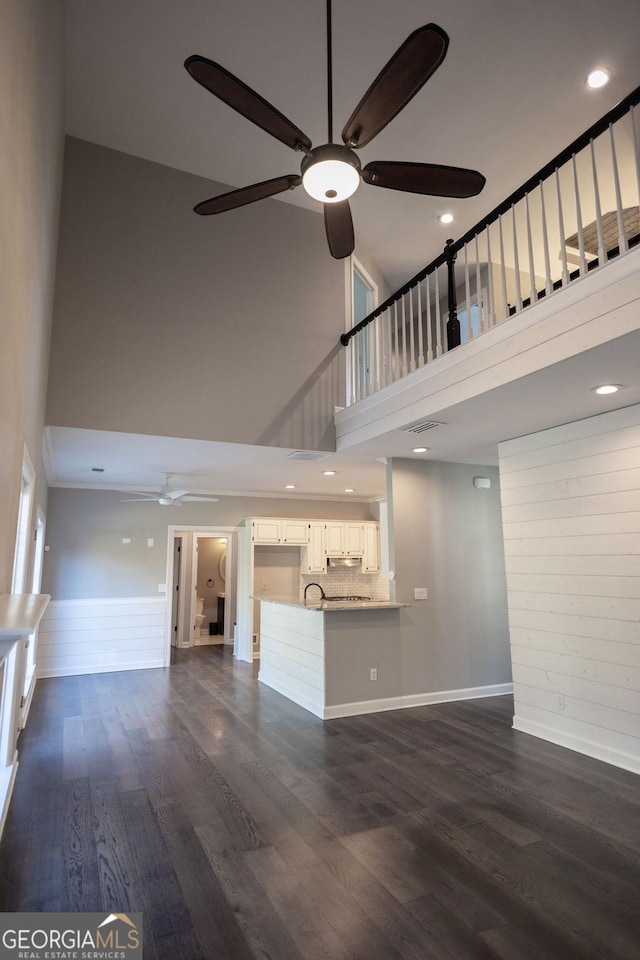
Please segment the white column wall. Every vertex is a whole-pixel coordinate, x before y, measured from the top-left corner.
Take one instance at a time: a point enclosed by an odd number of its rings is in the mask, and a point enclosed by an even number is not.
[[[515,707],[514,728],[640,773],[640,406],[636,405],[499,444],[500,475]]]

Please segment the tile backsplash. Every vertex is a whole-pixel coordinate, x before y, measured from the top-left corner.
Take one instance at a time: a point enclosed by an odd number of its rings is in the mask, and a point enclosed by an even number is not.
[[[366,596],[376,600],[389,600],[389,580],[377,574],[367,574],[356,568],[329,568],[327,573],[319,576],[311,574],[300,576],[300,599],[303,598],[305,586],[310,583],[319,583],[326,594],[336,596],[351,595]],[[313,591],[309,591],[310,597]]]

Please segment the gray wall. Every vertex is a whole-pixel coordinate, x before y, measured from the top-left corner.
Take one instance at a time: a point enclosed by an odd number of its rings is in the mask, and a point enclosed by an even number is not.
[[[493,467],[437,462],[420,462],[394,459],[390,466],[389,504],[394,556],[390,564],[396,573],[397,599],[412,605],[401,611],[402,694],[509,683],[511,679],[504,556],[502,538],[498,469]],[[476,475],[490,477],[492,485],[489,490],[475,489],[473,479]],[[414,601],[413,587],[427,587],[429,600]]]
[[[217,503],[185,503],[181,506],[162,507],[154,503],[123,503],[124,493],[53,488],[50,495],[46,541],[50,549],[45,555],[43,589],[56,600],[158,595],[158,585],[166,580],[168,526],[234,526],[248,516],[267,516],[352,519],[370,519],[370,504],[354,501],[311,501],[274,498],[224,497]],[[154,547],[147,547],[148,538],[154,539]],[[131,543],[123,545],[122,538],[131,538]]]
[[[35,504],[46,510],[46,486],[41,458],[41,449],[56,249],[63,140],[62,55],[62,5],[45,0],[4,0],[1,9],[0,50],[0,129],[2,133],[0,152],[0,330],[2,337],[0,365],[0,594],[10,591],[17,518],[23,443],[25,441],[37,473]]]
[[[69,137],[65,157],[58,267],[47,414],[48,424],[290,447],[334,449],[333,406],[344,404],[344,349],[337,344],[345,324],[344,265],[329,256],[321,214],[275,200],[267,200],[214,217],[199,217],[191,211],[195,203],[227,189],[224,185]]]

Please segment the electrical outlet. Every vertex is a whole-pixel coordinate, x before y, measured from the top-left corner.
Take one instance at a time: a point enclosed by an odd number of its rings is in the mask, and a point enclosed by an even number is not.
[[[370,681],[377,681],[377,668],[371,668],[370,671]]]
[[[428,600],[428,592],[427,588],[414,588],[414,600]]]
[[[265,591],[268,589],[268,582],[265,580],[263,580],[262,583],[262,590]]]
[[[165,583],[161,584],[158,584],[158,592],[161,593],[166,593],[167,588]]]
[[[154,538],[148,538],[147,541],[147,546],[149,547],[153,547],[154,545]]]
[[[565,699],[563,695],[558,693],[557,698],[557,705],[560,710],[565,710]]]
[[[125,544],[130,544],[131,542],[131,538],[122,538],[122,543]]]

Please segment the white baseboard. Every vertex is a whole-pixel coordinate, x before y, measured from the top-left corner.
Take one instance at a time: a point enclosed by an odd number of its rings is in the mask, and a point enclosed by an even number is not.
[[[514,717],[512,727],[516,730],[536,737],[593,758],[630,771],[640,775],[640,757],[623,752],[574,735],[568,734],[556,728],[552,727],[529,720]]]
[[[6,767],[0,772],[0,839],[1,839],[11,799],[19,762],[15,761]]]
[[[513,683],[508,683],[478,687],[416,694],[403,696],[326,706],[323,715],[324,720],[409,708],[433,704],[496,696],[508,695],[513,693]]]
[[[55,668],[38,670],[38,678],[42,679],[69,676],[97,674],[109,672],[123,672],[133,670],[163,668],[165,665],[163,658],[151,661],[134,662],[126,664],[100,665],[77,666],[66,668]]]
[[[281,682],[270,677],[261,669],[258,675],[258,680],[267,686],[291,700],[321,719],[324,719],[323,714],[323,708],[321,703],[313,701],[300,695],[296,690],[289,688]]]

